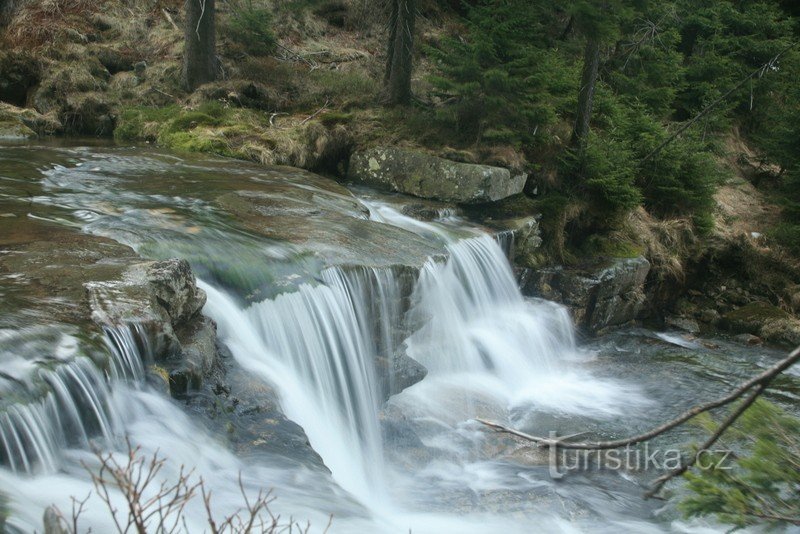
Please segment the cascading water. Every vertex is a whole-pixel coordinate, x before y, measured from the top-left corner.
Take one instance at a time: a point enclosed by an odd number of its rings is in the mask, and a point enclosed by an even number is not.
[[[121,436],[126,435],[147,454],[159,449],[167,452],[166,478],[178,472],[181,464],[196,468],[216,495],[220,514],[241,504],[237,482],[240,471],[248,493],[274,486],[283,513],[311,519],[317,528],[334,512],[333,531],[502,532],[528,531],[528,520],[471,508],[487,492],[498,492],[491,498],[528,500],[525,492],[548,484],[519,464],[499,460],[481,448],[492,439],[471,419],[479,415],[519,422],[535,411],[606,418],[637,406],[636,390],[592,376],[575,363],[591,356],[577,348],[568,316],[563,307],[522,298],[502,246],[482,231],[446,211],[436,223],[420,222],[376,202],[367,203],[374,221],[412,231],[448,253],[417,268],[332,267],[318,273],[316,259],[243,231],[210,208],[216,193],[187,186],[192,195],[208,194],[204,200],[174,196],[173,188],[187,167],[180,167],[160,195],[140,190],[151,185],[143,179],[126,185],[127,172],[167,172],[165,166],[152,162],[113,174],[112,187],[100,194],[105,182],[72,175],[72,166],[64,166],[36,202],[63,206],[88,225],[83,230],[131,244],[147,256],[144,244],[163,239],[162,249],[192,258],[209,278],[234,289],[229,293],[210,283],[201,284],[209,296],[204,312],[217,321],[219,337],[250,376],[275,386],[287,416],[301,425],[338,484],[356,498],[343,494],[326,475],[303,466],[296,469],[264,457],[238,459],[221,436],[212,435],[182,407],[144,384],[145,366],[153,360],[136,325],[106,330],[106,341],[112,357],[105,373],[80,356],[41,372],[40,381],[48,392],[39,402],[12,406],[0,419],[0,460],[11,469],[0,469],[0,484],[16,488],[11,502],[13,524],[27,532],[41,524],[41,510],[53,502],[67,510],[69,495],[84,496],[90,484],[80,464],[93,457],[86,450],[97,441],[104,450],[119,450]],[[385,401],[397,389],[388,381],[395,363],[410,355],[429,369],[427,378]],[[533,512],[538,528],[563,530],[559,500],[553,508]],[[302,261],[302,280],[318,279],[272,298],[247,304],[242,301],[290,287]],[[285,253],[264,268],[258,263],[267,245]],[[109,524],[100,506],[89,512],[96,532]],[[102,158],[92,177],[105,176],[107,163]],[[215,176],[232,164],[226,161],[215,168]],[[190,531],[203,531],[192,515]],[[171,203],[175,209],[167,218],[160,215]],[[398,461],[397,450],[411,451]],[[190,511],[203,515],[202,503]],[[452,496],[466,493],[465,504]],[[236,187],[250,188],[243,177]],[[269,282],[271,292],[258,293]]]
[[[205,312],[217,321],[219,333],[241,365],[279,387],[285,413],[305,429],[312,445],[323,458],[340,484],[361,499],[373,503],[379,501],[385,490],[383,470],[384,466],[378,415],[382,392],[375,370],[375,359],[382,354],[390,358],[395,348],[396,327],[400,318],[400,282],[389,271],[328,269],[323,274],[325,284],[314,286],[303,284],[294,292],[241,309],[231,297],[206,284],[200,284],[209,296]]]
[[[430,377],[403,395],[414,397],[414,416],[430,417],[451,406],[446,402],[436,407],[438,397],[427,384],[456,384],[461,388],[489,391],[506,408],[535,405],[610,415],[623,407],[613,385],[570,373],[566,360],[579,359],[567,311],[553,304],[528,302],[521,296],[504,252],[488,234],[450,242],[447,261],[429,260],[412,286],[401,279],[404,271],[388,269],[327,269],[319,285],[302,284],[296,291],[241,308],[233,297],[207,284],[201,284],[209,296],[205,311],[219,324],[219,334],[242,365],[278,388],[286,414],[304,428],[313,447],[321,454],[338,483],[374,508],[386,503],[387,475],[383,455],[379,413],[383,397],[375,362],[403,351],[429,368]],[[414,222],[415,230],[445,238],[446,231],[431,224]],[[383,210],[383,216],[400,222],[404,216]],[[461,416],[465,420],[474,416],[466,405]],[[412,287],[409,311],[402,305]],[[557,390],[568,385],[566,402]],[[597,402],[597,395],[606,393],[606,402]],[[414,332],[401,344],[403,332]],[[413,391],[425,391],[423,400]]]
[[[144,377],[142,355],[136,345],[137,335],[142,334],[136,324],[105,328],[107,344],[110,350],[110,367],[108,376],[102,373],[92,360],[84,356],[70,354],[71,360],[55,364],[50,368],[44,366],[33,371],[39,379],[32,380],[44,389],[37,400],[8,407],[0,417],[0,464],[8,466],[13,472],[30,473],[51,473],[59,468],[63,449],[74,446],[88,447],[91,439],[101,439],[108,445],[121,430],[120,415],[111,401],[108,380],[140,380]],[[13,338],[3,340],[12,345],[16,343]]]

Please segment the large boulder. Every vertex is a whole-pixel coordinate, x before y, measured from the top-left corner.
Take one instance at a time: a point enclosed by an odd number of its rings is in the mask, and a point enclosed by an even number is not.
[[[522,192],[526,179],[526,175],[512,176],[508,169],[490,166],[460,163],[419,152],[396,148],[373,148],[353,153],[351,157],[347,175],[349,180],[374,187],[442,201],[468,204],[496,201]]]
[[[800,321],[789,313],[781,309],[764,302],[752,302],[724,315],[721,322],[722,326],[734,334],[749,334],[758,336],[767,341],[778,345],[790,347],[800,345]]]
[[[643,257],[613,260],[612,264],[590,269],[565,268],[561,267],[541,269],[521,269],[520,274],[520,284],[524,295],[544,298],[565,304],[569,309],[577,326],[590,333],[597,333],[612,327],[626,324],[634,320],[641,310],[645,299],[644,285],[651,264]]]

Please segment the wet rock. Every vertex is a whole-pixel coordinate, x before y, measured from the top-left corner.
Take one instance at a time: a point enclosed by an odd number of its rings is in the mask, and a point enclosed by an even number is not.
[[[500,241],[506,248],[512,263],[516,266],[524,268],[537,266],[540,255],[539,249],[542,243],[538,214],[499,221],[491,220],[486,222],[487,226],[495,230]]]
[[[152,289],[154,297],[167,313],[173,326],[186,322],[200,312],[206,301],[206,294],[197,287],[191,268],[186,260],[171,259],[163,261],[154,262],[147,267],[146,278]]]
[[[369,220],[367,210],[345,189],[331,181],[337,187],[332,190],[312,190],[307,187],[302,190],[290,184],[275,184],[262,191],[239,191],[219,196],[216,201],[219,207],[232,214],[248,229],[262,236],[294,244],[302,253],[319,257],[325,266],[410,267],[420,269],[430,257],[441,255],[445,252],[418,235],[397,227]]]
[[[37,137],[37,133],[20,121],[12,121],[0,120],[0,140],[5,141],[14,141],[31,139]]]
[[[351,181],[379,188],[448,202],[465,203],[476,203],[496,201],[522,192],[526,179],[526,175],[512,176],[508,169],[497,167],[460,163],[419,152],[395,148],[374,148],[355,153],[351,156],[347,176]]]
[[[401,352],[390,358],[380,357],[376,359],[376,371],[380,380],[382,385],[381,390],[384,394],[383,400],[387,400],[392,395],[399,393],[424,379],[428,371],[423,365]]]
[[[591,333],[597,333],[610,327],[619,326],[633,321],[641,310],[645,299],[643,288],[650,266],[649,262],[643,257],[628,259],[618,259],[608,266],[591,269],[566,268],[560,267],[540,269],[520,269],[520,287],[526,296],[545,298],[559,302],[568,306],[577,325],[584,330]]]
[[[0,124],[23,125],[34,132],[34,135],[51,135],[61,132],[62,126],[53,113],[47,115],[43,115],[32,109],[26,108],[21,108],[8,104],[0,103]]]
[[[734,340],[740,343],[747,345],[759,345],[763,344],[763,340],[760,338],[751,334],[741,334],[734,336]]]
[[[275,389],[241,368],[224,345],[218,344],[217,348],[219,355],[218,364],[213,380],[207,380],[201,389],[185,398],[191,410],[205,415],[209,427],[218,435],[224,436],[238,456],[249,457],[256,455],[278,456],[317,470],[329,472],[322,459],[312,447],[303,428],[287,418],[283,412]]]
[[[148,335],[148,345],[153,347],[155,362],[169,374],[170,391],[175,395],[183,395],[190,389],[197,388],[211,369],[216,356],[215,339],[215,324],[210,319],[199,315],[206,298],[205,293],[196,286],[194,276],[186,260],[173,259],[155,262],[138,262],[126,268],[118,279],[101,282],[86,282],[93,319],[99,325],[112,325],[139,324]]]
[[[786,346],[795,346],[800,345],[800,321],[789,313],[784,310],[763,302],[753,302],[723,315],[722,326],[729,331],[736,334],[749,334],[758,336],[768,342]]]
[[[688,317],[680,316],[668,316],[665,320],[666,326],[673,328],[694,334],[700,332],[700,327],[696,320]]]

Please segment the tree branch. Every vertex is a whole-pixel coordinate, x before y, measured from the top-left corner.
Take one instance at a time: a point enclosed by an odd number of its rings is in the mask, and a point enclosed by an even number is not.
[[[731,403],[738,399],[755,386],[759,386],[760,390],[765,389],[772,380],[800,360],[800,346],[785,358],[763,372],[740,385],[727,395],[707,403],[695,406],[674,419],[663,424],[645,433],[622,439],[607,441],[570,443],[563,441],[575,436],[567,436],[556,439],[533,436],[505,426],[498,423],[477,419],[476,420],[496,431],[515,435],[521,438],[538,443],[542,446],[554,446],[566,449],[594,450],[613,449],[620,448],[649,440],[682,424],[700,414]]]

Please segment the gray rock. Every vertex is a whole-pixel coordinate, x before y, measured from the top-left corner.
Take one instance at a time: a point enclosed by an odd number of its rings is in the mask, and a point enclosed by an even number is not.
[[[37,137],[37,133],[21,122],[16,122],[4,121],[0,123],[0,141],[16,141],[32,139]]]
[[[677,316],[668,316],[665,321],[667,326],[690,333],[697,333],[701,330],[696,320],[687,317]]]
[[[353,153],[351,157],[347,175],[349,180],[378,188],[405,193],[420,197],[459,203],[476,203],[496,201],[522,192],[527,175],[512,176],[509,170],[504,168],[455,162],[420,152],[394,148],[373,148]]]
[[[206,301],[206,294],[196,286],[195,279],[187,260],[171,259],[152,263],[147,268],[146,277],[156,300],[165,310],[169,316],[171,322],[174,326],[187,321],[197,314],[202,308]]]
[[[753,302],[727,313],[722,318],[721,325],[729,331],[735,334],[749,334],[757,336],[768,342],[783,346],[794,347],[800,344],[800,320],[786,311],[764,302]]]
[[[705,323],[716,325],[720,321],[721,317],[719,313],[716,309],[711,308],[704,310],[700,313],[700,320]]]
[[[401,350],[392,357],[388,358],[382,357],[376,358],[375,364],[378,377],[382,385],[381,389],[383,393],[383,400],[387,400],[392,395],[399,393],[424,379],[428,371],[422,364],[404,354]]]
[[[523,294],[557,301],[568,306],[575,322],[582,329],[590,333],[597,333],[608,328],[625,324],[633,321],[641,310],[645,299],[643,287],[651,265],[643,256],[638,258],[616,260],[609,266],[596,269],[566,269],[561,267],[541,269],[520,269],[520,283]]]

